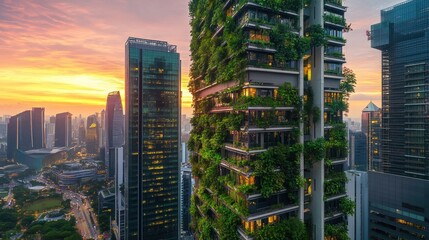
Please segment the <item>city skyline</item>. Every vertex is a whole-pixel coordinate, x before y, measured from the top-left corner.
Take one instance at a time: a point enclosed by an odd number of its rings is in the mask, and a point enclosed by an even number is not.
[[[122,1],[113,1],[107,5],[100,6],[94,2],[77,1],[73,3],[41,1],[28,1],[24,3],[2,0],[0,4],[2,10],[0,14],[0,31],[4,37],[0,41],[0,48],[4,54],[0,55],[0,82],[3,86],[3,93],[0,97],[0,111],[4,114],[14,115],[29,108],[41,106],[46,108],[45,116],[49,116],[65,110],[76,116],[80,114],[87,116],[104,108],[106,93],[118,90],[123,94],[124,72],[122,67],[124,63],[122,55],[124,39],[130,36],[143,37],[151,39],[164,39],[178,44],[178,51],[182,56],[182,105],[184,114],[192,114],[190,106],[192,98],[187,89],[190,62],[189,55],[190,32],[187,1],[174,2]],[[381,2],[363,1],[348,1],[344,4],[348,6],[348,20],[354,30],[344,35],[348,42],[345,51],[347,58],[346,66],[350,68],[356,73],[358,81],[356,93],[351,96],[349,117],[358,119],[362,110],[370,100],[380,106],[380,82],[381,76],[380,53],[371,48],[365,34],[370,28],[370,24],[379,20],[379,11],[402,1],[400,0],[390,0]],[[157,9],[161,9],[165,14],[162,20],[157,20]],[[97,12],[91,11],[98,8]]]

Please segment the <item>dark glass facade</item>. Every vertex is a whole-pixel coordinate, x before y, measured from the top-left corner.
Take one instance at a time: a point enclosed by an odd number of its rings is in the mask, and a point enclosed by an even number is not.
[[[9,120],[8,126],[7,137],[7,158],[9,159],[13,159],[17,148],[17,142],[18,138],[17,133],[17,116],[12,116]]]
[[[369,206],[370,210],[369,217],[369,239],[400,239],[415,240],[428,239],[429,235],[429,203],[428,199],[429,193],[429,181],[420,179],[412,178],[385,173],[370,171],[368,172],[369,180]]]
[[[384,172],[425,179],[429,179],[429,89],[429,31],[427,27],[429,23],[429,12],[425,9],[429,8],[429,2],[425,0],[413,0],[381,11],[381,23],[372,25],[372,47],[380,50],[382,54],[382,141],[381,153],[382,167]]]
[[[72,139],[72,135],[71,120],[72,114],[68,112],[63,112],[65,113],[60,113],[56,115],[55,122],[55,147],[70,147],[71,145]]]
[[[181,187],[181,232],[185,234],[190,232],[191,216],[190,212],[190,208],[192,189],[192,180],[191,167],[189,163],[182,163],[181,174],[182,178]]]
[[[15,152],[18,149],[24,151],[32,149],[36,149],[45,148],[45,139],[44,132],[45,134],[44,113],[44,108],[33,108],[32,110],[28,110],[20,113],[10,119],[8,126],[8,131],[7,138],[8,144],[7,157],[10,159],[14,158]]]
[[[32,124],[32,129],[33,147],[34,149],[38,149],[45,148],[46,144],[45,143],[46,140],[45,135],[45,109],[43,108],[33,108],[32,111],[32,120],[31,118]]]
[[[351,161],[352,166],[357,170],[362,171],[368,171],[368,164],[367,143],[367,138],[364,132],[350,132],[350,147],[351,151],[350,155]]]
[[[126,79],[125,90],[126,94],[125,147],[124,159],[125,163],[125,197],[126,201],[125,212],[126,239],[178,239],[179,229],[179,164],[180,122],[180,60],[175,46],[170,45],[166,42],[133,38],[129,38],[125,45],[126,57]]]
[[[372,26],[372,47],[381,50],[382,68],[382,118],[381,141],[381,172],[369,172],[369,198],[370,216],[369,229],[370,239],[429,239],[429,206],[427,201],[429,194],[429,77],[429,0],[409,0],[381,11],[381,22]]]

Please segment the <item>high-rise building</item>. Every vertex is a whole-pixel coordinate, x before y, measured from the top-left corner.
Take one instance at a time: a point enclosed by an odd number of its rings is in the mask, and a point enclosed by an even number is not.
[[[348,235],[351,240],[359,240],[368,239],[368,216],[369,212],[368,199],[368,174],[366,171],[348,170],[346,174],[348,180],[346,189],[347,193],[347,196],[355,202],[354,214],[348,216]]]
[[[135,38],[129,38],[126,43],[125,48],[126,77],[125,90],[126,97],[125,144],[124,158],[125,164],[125,209],[126,239],[179,239],[179,211],[180,153],[180,62],[179,55],[176,51],[176,46],[170,45],[167,42]]]
[[[282,235],[291,234],[281,225],[300,220],[302,237],[306,234],[303,222],[307,223],[311,239],[335,238],[342,234],[347,234],[345,211],[341,202],[350,200],[346,198],[345,186],[347,179],[344,172],[347,161],[347,132],[341,113],[346,110],[347,92],[340,89],[340,83],[343,79],[343,65],[345,61],[342,49],[345,44],[342,31],[348,28],[344,16],[346,10],[341,0],[309,1],[294,0],[290,1],[213,1],[193,0],[189,3],[191,20],[191,51],[192,61],[189,88],[193,95],[194,117],[192,121],[193,127],[188,145],[193,152],[191,157],[195,186],[191,210],[195,235],[199,239],[269,239],[272,233],[270,225],[283,229]],[[300,116],[305,116],[304,121],[300,121]]]
[[[382,75],[382,117],[381,140],[381,172],[369,172],[369,200],[370,206],[369,239],[429,239],[429,203],[426,198],[429,194],[429,133],[428,109],[429,95],[428,83],[429,60],[429,0],[409,0],[381,11],[381,22],[371,26],[371,46],[381,51]]]
[[[117,148],[123,146],[124,142],[124,118],[121,98],[119,90],[108,94],[106,103],[105,124],[105,153],[105,163],[109,178],[114,178],[115,169],[115,165],[114,158],[109,155],[110,148]]]
[[[366,144],[367,144],[366,148],[367,156],[366,158],[368,162],[367,164],[368,170],[380,170],[381,163],[380,156],[381,122],[381,109],[379,108],[371,101],[367,106],[363,109],[361,117],[361,131],[365,134],[366,138]]]
[[[45,129],[46,143],[46,147],[49,148],[53,148],[55,144],[55,116],[51,116],[47,122],[45,124]]]
[[[55,121],[55,147],[70,147],[72,144],[72,127],[71,122],[72,114],[68,112],[63,112],[65,113],[60,113],[56,114]]]
[[[368,164],[367,143],[367,139],[366,134],[360,131],[356,132],[350,131],[350,138],[349,142],[350,150],[350,163],[353,169],[355,169],[361,171],[368,171]]]
[[[13,159],[15,155],[15,153],[18,147],[18,137],[17,118],[19,116],[12,116],[9,120],[8,126],[7,137],[7,158],[9,159]]]
[[[123,147],[119,147],[117,148],[110,148],[110,156],[114,158],[115,168],[114,166],[115,174],[114,172],[115,180],[115,222],[117,231],[114,231],[118,240],[125,240],[125,210],[124,187],[124,162]]]
[[[43,108],[32,108],[32,126],[33,148],[36,149],[46,148],[45,127],[45,109]]]
[[[181,220],[181,234],[184,235],[188,235],[191,231],[190,227],[191,221],[191,215],[189,211],[190,209],[191,198],[192,190],[192,171],[191,166],[189,162],[182,162],[181,173],[181,211],[180,209],[181,215],[180,214]]]
[[[85,143],[86,141],[86,131],[85,124],[83,119],[80,120],[80,121],[78,133],[78,143],[81,144]]]
[[[99,123],[100,124],[99,131],[99,147],[101,148],[105,146],[105,117],[106,111],[103,109],[100,114]]]
[[[32,110],[28,110],[20,113],[10,118],[8,126],[8,132],[7,136],[8,140],[8,146],[7,155],[9,159],[13,158],[17,149],[24,151],[35,149],[45,148],[44,123],[44,108],[33,108]]]
[[[94,154],[99,154],[99,133],[100,135],[99,127],[100,129],[98,120],[97,115],[91,115],[87,117],[87,121],[86,140],[86,145],[87,153]]]

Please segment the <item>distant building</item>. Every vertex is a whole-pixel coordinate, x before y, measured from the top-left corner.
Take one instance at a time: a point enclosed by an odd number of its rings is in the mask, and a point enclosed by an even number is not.
[[[377,107],[374,103],[371,102],[363,109],[362,114],[361,124],[362,130],[366,137],[366,141],[367,147],[366,145],[367,158],[368,162],[367,165],[369,170],[380,170],[380,166],[381,162],[380,157],[380,152],[381,130],[381,109]]]
[[[7,123],[3,121],[0,121],[0,138],[6,138],[7,136]]]
[[[105,117],[106,113],[105,110],[102,110],[100,114],[100,118],[98,119],[99,125],[99,148],[101,148],[105,146]]]
[[[71,120],[72,114],[68,112],[63,112],[65,113],[60,113],[56,115],[55,120],[55,147],[70,147],[72,144],[72,129]]]
[[[108,189],[104,189],[98,192],[98,201],[99,199],[98,206],[98,214],[106,210],[111,210],[113,213],[115,210],[115,190],[114,188],[110,188]]]
[[[63,147],[62,148],[46,149],[36,149],[24,151],[20,150],[17,151],[15,159],[18,163],[23,164],[27,166],[31,169],[38,171],[45,167],[49,167],[53,165],[62,163],[67,160],[68,155],[67,153],[70,149]]]
[[[9,121],[8,125],[7,142],[7,158],[9,159],[13,159],[16,151],[18,147],[18,130],[17,126],[18,126],[17,120],[18,116],[12,116]]]
[[[190,211],[190,207],[192,191],[192,169],[190,163],[182,163],[181,174],[182,181],[181,184],[181,233],[182,235],[186,235],[191,232],[190,231],[191,216]]]
[[[99,154],[99,123],[95,114],[90,116],[88,116],[87,121],[86,141],[86,145],[87,153],[92,154]]]
[[[109,151],[113,148],[117,148],[123,146],[124,142],[124,118],[121,98],[119,90],[108,94],[106,103],[105,126],[105,141],[105,163],[109,178],[113,178],[115,173],[115,160],[114,156],[110,156]]]
[[[46,144],[46,148],[53,148],[55,144],[55,117],[51,117],[50,120],[45,123],[45,128]]]
[[[86,133],[84,120],[80,120],[79,128],[78,132],[79,134],[78,139],[78,143],[81,145],[85,143],[86,141]]]
[[[85,166],[81,164],[77,163],[68,163],[61,165],[57,166],[53,172],[56,177],[57,183],[60,185],[71,185],[80,184],[92,181],[103,180],[104,176],[99,174],[97,167],[91,166]]]
[[[353,168],[360,171],[368,171],[368,164],[367,143],[367,138],[365,134],[365,133],[358,131],[360,132],[350,132],[350,161],[352,168]]]
[[[44,126],[45,120],[45,109],[43,108],[33,108],[32,111],[32,129],[33,145],[33,149],[37,149],[44,148],[46,147],[45,136],[45,124]]]
[[[32,110],[28,110],[20,113],[10,118],[8,126],[8,136],[7,134],[8,150],[7,156],[10,160],[15,156],[16,150],[20,150],[24,151],[34,149],[43,148],[47,145],[45,143],[44,116],[44,108],[33,108]]]
[[[348,215],[348,234],[351,240],[359,240],[368,239],[368,217],[369,213],[368,192],[368,173],[365,171],[347,170],[346,174],[348,181],[346,187],[347,196],[355,203],[355,211],[354,215]]]

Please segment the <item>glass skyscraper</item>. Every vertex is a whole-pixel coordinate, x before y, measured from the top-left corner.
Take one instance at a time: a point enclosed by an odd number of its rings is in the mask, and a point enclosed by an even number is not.
[[[179,174],[180,112],[180,59],[175,46],[162,41],[133,38],[128,38],[125,47],[126,81],[125,85],[126,103],[125,138],[125,150],[124,154],[125,176],[125,230],[126,239],[178,239],[179,229]]]
[[[32,108],[32,110],[28,110],[20,113],[10,118],[8,125],[8,131],[7,138],[8,144],[7,157],[10,159],[14,158],[15,152],[17,149],[25,151],[27,150],[45,148],[44,121],[44,108]]]
[[[72,114],[68,112],[63,112],[65,113],[60,113],[56,115],[55,122],[55,147],[70,147],[71,145],[72,139],[71,124],[71,120]]]
[[[381,172],[369,172],[369,202],[370,212],[369,217],[370,239],[427,239],[429,235],[429,203],[427,199],[429,195],[429,71],[429,0],[409,0],[381,11],[381,22],[371,26],[372,38],[371,46],[381,51],[382,63],[382,117],[381,140]]]

